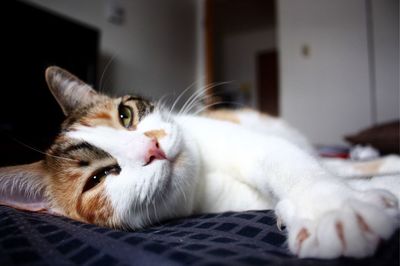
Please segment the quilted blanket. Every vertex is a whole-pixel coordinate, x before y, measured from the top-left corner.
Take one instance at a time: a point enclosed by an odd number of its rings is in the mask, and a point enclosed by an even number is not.
[[[22,212],[5,206],[0,206],[0,265],[139,265],[276,265],[399,265],[399,231],[388,241],[384,242],[374,257],[359,260],[342,258],[335,260],[299,259],[291,255],[287,250],[285,239],[285,232],[278,231],[273,212],[267,211],[228,212],[219,214],[207,214],[169,221],[144,230],[129,232],[100,227],[46,214]]]

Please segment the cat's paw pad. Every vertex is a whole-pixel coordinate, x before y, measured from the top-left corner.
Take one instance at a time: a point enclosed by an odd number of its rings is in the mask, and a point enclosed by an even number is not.
[[[347,199],[336,209],[323,212],[312,218],[300,216],[302,212],[294,203],[286,200],[277,205],[277,215],[286,221],[288,230],[288,244],[291,251],[300,257],[333,258],[344,256],[360,258],[372,255],[381,241],[390,237],[398,226],[397,213],[397,201],[391,194],[384,191],[373,190],[359,196]],[[314,207],[303,205],[302,208],[306,209]],[[319,204],[323,206],[324,202],[322,200]],[[322,206],[318,206],[319,211]]]

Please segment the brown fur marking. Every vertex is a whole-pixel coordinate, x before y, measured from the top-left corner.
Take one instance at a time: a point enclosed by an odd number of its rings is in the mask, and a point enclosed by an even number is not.
[[[298,244],[299,242],[298,251],[298,255],[300,252],[302,244],[310,235],[307,229],[306,228],[302,228],[298,234],[296,240],[297,238]]]
[[[386,198],[387,197],[381,197],[381,199],[383,202],[386,208],[392,208],[396,206],[396,203],[392,201],[391,200]]]
[[[344,234],[344,230],[343,223],[339,221],[337,221],[335,225],[337,234],[342,244],[343,250],[343,251],[346,250],[347,245],[345,239]]]
[[[365,232],[371,233],[372,232],[370,228],[361,215],[357,214],[356,215],[357,221],[360,226],[361,229]]]

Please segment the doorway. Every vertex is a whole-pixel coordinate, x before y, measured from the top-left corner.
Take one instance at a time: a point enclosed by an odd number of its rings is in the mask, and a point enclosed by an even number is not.
[[[279,98],[278,59],[278,54],[276,50],[260,52],[257,56],[257,73],[258,109],[263,112],[267,113],[274,116],[279,116]]]
[[[205,0],[205,65],[206,83],[211,84],[225,83],[215,87],[209,92],[213,102],[219,102],[218,107],[250,107],[274,114],[279,114],[279,95],[278,78],[279,74],[277,45],[276,0]]]

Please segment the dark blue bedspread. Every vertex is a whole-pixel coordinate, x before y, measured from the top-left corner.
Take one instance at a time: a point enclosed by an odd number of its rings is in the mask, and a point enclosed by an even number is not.
[[[383,265],[399,265],[399,232],[389,241],[384,243],[374,257],[360,260],[348,259],[340,259],[327,261],[308,259],[301,260],[289,254],[285,245],[285,238],[284,233],[277,230],[273,212],[267,211],[230,212],[219,214],[210,214],[186,218],[172,221],[143,230],[135,232],[128,232],[99,227],[74,221],[66,218],[37,213],[21,212],[8,207],[0,206],[0,265],[109,265],[247,265]]]

